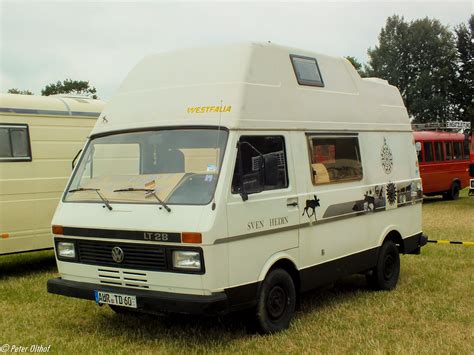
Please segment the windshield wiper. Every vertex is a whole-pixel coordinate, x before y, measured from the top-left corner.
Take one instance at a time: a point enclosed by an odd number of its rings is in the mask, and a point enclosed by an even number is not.
[[[142,191],[148,193],[148,195],[153,195],[160,204],[162,206],[166,209],[167,212],[171,212],[171,209],[166,204],[166,203],[159,198],[154,189],[138,188],[128,187],[130,188],[119,189],[112,191],[115,192],[123,192],[138,191]]]
[[[95,191],[108,209],[109,210],[111,211],[113,209],[108,200],[99,192],[101,190],[97,188],[82,188],[82,187],[80,188],[72,189],[67,192],[70,193],[81,191]]]

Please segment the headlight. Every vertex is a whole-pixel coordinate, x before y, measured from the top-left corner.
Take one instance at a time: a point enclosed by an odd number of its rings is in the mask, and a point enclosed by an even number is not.
[[[198,271],[201,270],[201,257],[199,251],[186,251],[174,250],[172,253],[173,268],[180,269],[194,270]]]
[[[74,243],[70,242],[58,242],[57,245],[57,251],[58,257],[72,259],[76,257],[75,248],[75,247]]]

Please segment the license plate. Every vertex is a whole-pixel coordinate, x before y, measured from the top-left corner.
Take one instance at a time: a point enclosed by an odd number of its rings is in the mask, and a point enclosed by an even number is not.
[[[120,306],[132,308],[137,308],[136,296],[133,296],[121,294],[99,291],[95,291],[95,299],[96,303],[101,304],[107,304]]]

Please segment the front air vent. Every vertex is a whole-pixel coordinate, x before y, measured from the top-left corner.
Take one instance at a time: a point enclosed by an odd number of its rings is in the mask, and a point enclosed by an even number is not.
[[[149,288],[148,284],[147,275],[146,273],[136,272],[130,272],[118,269],[100,268],[98,270],[98,277],[101,284],[116,286],[122,286],[138,288]]]
[[[117,243],[97,241],[77,240],[79,262],[86,264],[131,269],[147,270],[156,271],[166,270],[167,266],[166,255],[164,247],[147,244],[129,243]],[[112,253],[112,249],[116,247],[120,248],[123,253],[123,259],[119,262],[113,260]],[[114,282],[113,277],[109,281]],[[141,281],[131,280],[138,283]],[[133,273],[129,278],[133,278]]]

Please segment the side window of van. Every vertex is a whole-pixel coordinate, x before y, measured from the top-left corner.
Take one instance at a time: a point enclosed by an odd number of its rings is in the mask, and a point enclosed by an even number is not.
[[[359,144],[357,136],[349,136],[333,137],[312,135],[308,135],[308,144],[310,153],[312,177],[313,184],[317,185],[322,184],[355,180],[362,180],[362,169]]]
[[[446,160],[451,160],[453,159],[452,154],[452,147],[451,142],[445,142],[445,148],[446,156]]]
[[[235,166],[231,190],[233,194],[245,192],[247,194],[276,189],[280,189],[288,187],[288,178],[284,137],[280,136],[242,136],[239,141],[238,146],[238,154]]]
[[[9,162],[31,161],[31,151],[28,127],[27,125],[14,124],[8,125],[0,125],[0,162],[11,161]]]
[[[454,155],[453,159],[457,160],[462,159],[463,159],[462,148],[462,143],[460,142],[453,142],[453,151]]]
[[[470,141],[466,140],[464,142],[464,159],[468,159],[470,158],[469,147],[469,142]]]
[[[436,161],[443,161],[444,159],[443,154],[442,143],[440,142],[435,142],[435,153]]]
[[[425,162],[432,162],[434,161],[433,148],[432,142],[424,142],[423,146]]]

